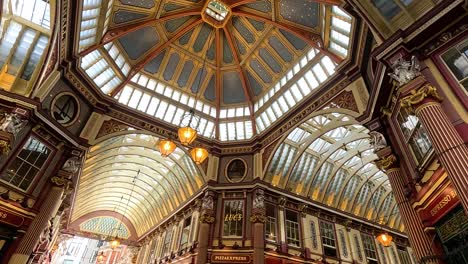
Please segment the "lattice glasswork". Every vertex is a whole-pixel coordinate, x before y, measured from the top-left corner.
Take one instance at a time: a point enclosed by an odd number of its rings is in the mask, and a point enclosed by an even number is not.
[[[112,237],[118,236],[117,237],[126,239],[130,237],[130,233],[126,225],[119,220],[112,217],[97,217],[88,220],[80,224],[80,230],[90,232],[107,236]]]

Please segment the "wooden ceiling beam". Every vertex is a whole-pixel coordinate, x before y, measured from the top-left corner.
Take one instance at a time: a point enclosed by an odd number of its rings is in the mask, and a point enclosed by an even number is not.
[[[84,56],[112,41],[116,39],[120,38],[130,33],[138,30],[147,26],[150,26],[157,23],[161,23],[166,21],[183,17],[188,16],[200,15],[202,8],[197,8],[195,9],[187,10],[169,15],[161,18],[144,21],[133,24],[121,26],[108,31],[103,37],[100,43],[94,45],[86,49],[79,53],[80,56]]]
[[[334,5],[339,6],[344,3],[343,2],[342,0],[309,0],[309,2],[315,2],[321,4],[330,5]]]
[[[248,105],[250,112],[250,117],[252,124],[253,134],[255,135],[257,134],[254,114],[253,97],[251,93],[251,91],[247,85],[247,83],[245,75],[240,63],[239,53],[234,44],[232,36],[227,26],[223,28],[227,40],[230,47],[232,51],[234,59],[236,63],[237,69],[239,73],[242,85],[243,90],[247,100]]]
[[[315,33],[310,32],[303,29],[299,28],[276,21],[273,21],[269,19],[255,14],[240,10],[235,10],[237,11],[233,11],[233,15],[241,17],[251,18],[252,19],[266,23],[271,24],[279,28],[289,32],[293,34],[304,41],[311,46],[319,50],[326,55],[332,60],[339,65],[343,60],[343,58],[331,52],[327,49],[323,47],[323,41],[320,35]]]
[[[252,3],[258,1],[256,0],[229,0],[225,1],[225,4],[229,6],[231,9],[238,6],[247,4]]]
[[[113,97],[118,94],[133,77],[135,75],[148,63],[156,57],[165,49],[175,41],[191,30],[195,27],[204,22],[200,17],[198,20],[192,23],[187,26],[180,29],[169,39],[152,51],[142,59],[137,62],[132,68],[129,73],[126,79],[117,87],[111,92],[110,96]]]

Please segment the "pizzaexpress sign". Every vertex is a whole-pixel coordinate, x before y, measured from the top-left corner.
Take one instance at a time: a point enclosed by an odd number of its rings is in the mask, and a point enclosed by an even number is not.
[[[213,253],[211,256],[211,263],[250,263],[251,259],[252,258],[248,255],[227,254],[221,254]]]

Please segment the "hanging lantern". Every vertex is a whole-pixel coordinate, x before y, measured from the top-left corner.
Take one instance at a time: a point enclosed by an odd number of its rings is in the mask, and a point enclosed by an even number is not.
[[[381,233],[375,238],[385,247],[386,247],[390,246],[393,238],[392,237],[392,236],[385,232]]]
[[[111,249],[113,250],[117,248],[119,245],[120,247],[120,240],[118,240],[117,236],[115,239],[110,242]]]
[[[105,259],[105,257],[102,251],[101,251],[99,255],[97,257],[97,262],[99,263],[103,263]]]
[[[161,154],[161,156],[166,157],[170,155],[174,151],[176,147],[175,143],[170,140],[160,140],[158,146],[159,144],[159,150]]]
[[[197,165],[200,165],[208,156],[208,152],[205,148],[197,147],[195,148],[193,148],[190,153],[193,160]]]
[[[181,144],[186,145],[186,146],[190,144],[196,139],[197,135],[197,131],[189,126],[185,126],[187,127],[182,127],[178,129],[178,136],[181,143]]]

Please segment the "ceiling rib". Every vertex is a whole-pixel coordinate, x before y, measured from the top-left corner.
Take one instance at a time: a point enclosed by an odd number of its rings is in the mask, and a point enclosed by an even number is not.
[[[111,92],[110,96],[113,97],[118,94],[133,77],[135,75],[148,63],[152,60],[162,51],[175,41],[181,37],[186,33],[203,22],[203,21],[200,17],[198,20],[179,30],[169,39],[161,45],[156,48],[156,49],[152,51],[142,59],[135,64],[130,71],[129,75],[127,77],[122,83]]]
[[[310,2],[314,2],[322,4],[331,5],[336,5],[338,6],[342,4],[344,2],[341,0],[307,0]]]
[[[231,33],[227,27],[223,28],[226,38],[230,47],[232,51],[233,55],[240,77],[242,84],[243,89],[247,100],[250,112],[250,118],[252,122],[253,135],[257,134],[254,114],[254,110],[252,96],[250,91],[248,88],[246,80],[245,75],[241,66],[240,61],[238,54],[239,54],[234,44]]]
[[[103,37],[100,43],[87,48],[78,54],[81,56],[84,56],[112,41],[116,39],[120,38],[132,32],[136,31],[140,29],[157,23],[161,23],[166,21],[183,17],[187,16],[200,15],[201,11],[201,8],[197,8],[195,9],[187,10],[169,15],[161,18],[148,20],[133,24],[118,27],[108,31]]]
[[[215,121],[216,126],[215,130],[216,138],[220,139],[219,119],[220,119],[221,97],[221,55],[222,57],[221,51],[220,30],[218,27],[216,30],[215,40],[216,56],[216,74],[215,79],[216,83],[215,87],[216,107],[216,123]]]
[[[247,4],[252,3],[258,1],[256,0],[229,0],[225,2],[230,8],[233,8],[238,6]]]
[[[331,52],[327,49],[323,47],[323,42],[321,36],[318,34],[307,31],[299,28],[276,21],[273,21],[267,18],[241,10],[233,11],[233,15],[241,17],[245,17],[271,24],[279,28],[287,31],[293,34],[301,39],[307,43],[332,59],[335,63],[339,64],[344,60],[341,57]]]

